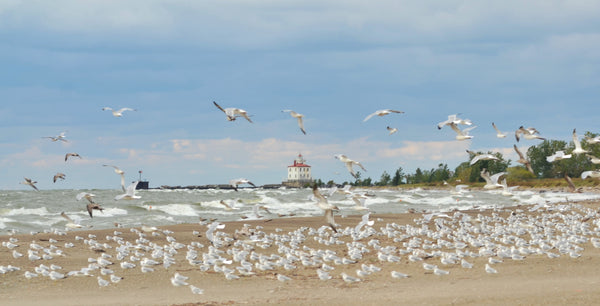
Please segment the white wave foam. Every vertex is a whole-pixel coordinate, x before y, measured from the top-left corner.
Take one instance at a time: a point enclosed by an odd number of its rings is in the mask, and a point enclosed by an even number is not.
[[[197,216],[199,215],[197,211],[189,204],[169,204],[167,205],[153,206],[153,210],[159,210],[173,216]]]
[[[20,207],[22,208],[12,209],[5,214],[5,216],[9,216],[28,215],[38,215],[42,216],[45,215],[49,215],[49,213],[45,207],[35,208],[28,208]]]

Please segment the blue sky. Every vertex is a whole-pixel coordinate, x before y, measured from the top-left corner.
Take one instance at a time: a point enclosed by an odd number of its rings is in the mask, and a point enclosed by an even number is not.
[[[362,175],[378,180],[383,171],[430,169],[444,162],[452,169],[468,158],[465,149],[500,152],[514,160],[512,132],[522,125],[536,127],[544,137],[570,141],[571,130],[599,132],[600,60],[600,1],[589,1],[347,1],[0,1],[0,172],[0,189],[27,189],[18,183],[26,176],[38,181],[38,188],[119,188],[119,177],[102,163],[119,165],[131,182],[141,169],[152,186],[222,183],[244,176],[257,184],[278,183],[286,177],[286,168],[300,152],[313,167],[313,176],[322,180],[349,181],[351,177],[333,155],[341,153],[361,162],[369,170]],[[437,130],[434,125],[457,112],[477,125],[471,141],[456,141],[450,129]],[[213,99],[225,107],[245,108],[255,124],[240,120],[230,123],[212,103]],[[305,115],[306,136],[282,109],[292,109]],[[100,109],[104,106],[137,108],[118,119]],[[375,110],[390,108],[406,112],[361,121]],[[54,143],[41,137],[57,135],[65,130],[69,144]],[[505,139],[497,139],[490,123],[511,134]],[[66,152],[78,152],[84,159],[64,162]],[[55,172],[66,173],[66,181],[51,183]],[[400,128],[395,135],[387,135],[387,125]],[[538,142],[526,141],[518,144],[523,149]]]

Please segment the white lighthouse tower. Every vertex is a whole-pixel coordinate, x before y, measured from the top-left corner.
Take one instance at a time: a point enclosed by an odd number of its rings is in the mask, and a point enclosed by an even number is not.
[[[288,169],[287,181],[282,183],[283,185],[293,187],[302,187],[313,182],[311,171],[311,166],[307,164],[305,159],[303,157],[300,153],[297,158],[294,160],[293,164],[287,167]]]

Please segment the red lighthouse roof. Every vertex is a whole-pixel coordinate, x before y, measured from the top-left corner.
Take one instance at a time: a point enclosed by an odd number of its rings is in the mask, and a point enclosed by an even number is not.
[[[305,165],[305,160],[303,158],[301,154],[299,154],[297,159],[295,159],[293,165],[287,166],[290,167],[311,167],[310,165],[306,164]]]

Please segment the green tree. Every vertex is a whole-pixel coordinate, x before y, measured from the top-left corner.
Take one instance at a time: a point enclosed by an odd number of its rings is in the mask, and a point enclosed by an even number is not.
[[[381,176],[381,177],[379,181],[375,183],[375,185],[380,186],[389,186],[391,182],[391,178],[389,174],[385,171],[384,171]]]
[[[397,186],[403,183],[403,179],[405,176],[402,167],[399,167],[396,171],[393,178],[392,177],[391,185],[393,186]]]
[[[530,172],[523,166],[518,165],[520,166],[509,167],[507,170],[508,174],[507,175],[507,181],[523,181],[533,179],[535,178],[535,175]]]
[[[455,168],[455,178],[457,181],[464,182],[470,182],[472,169],[468,161],[460,164]]]
[[[449,179],[451,175],[451,173],[447,165],[448,164],[444,164],[440,163],[437,169],[432,169],[430,176],[429,182],[441,182]]]

